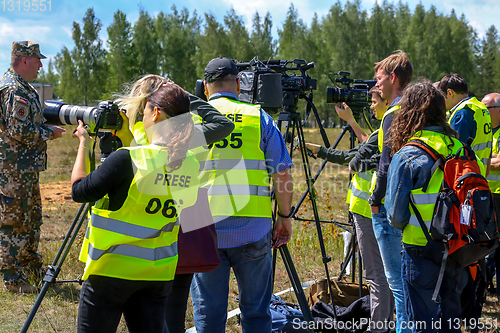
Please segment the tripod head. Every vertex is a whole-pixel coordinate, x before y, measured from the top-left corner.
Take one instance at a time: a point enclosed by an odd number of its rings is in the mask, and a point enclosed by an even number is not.
[[[111,132],[107,131],[102,131],[97,133],[97,135],[99,139],[99,146],[101,150],[101,163],[113,152],[123,146],[123,145],[120,139],[115,135]]]

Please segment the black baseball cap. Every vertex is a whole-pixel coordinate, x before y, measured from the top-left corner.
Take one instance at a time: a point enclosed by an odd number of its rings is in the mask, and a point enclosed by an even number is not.
[[[205,81],[209,82],[213,82],[224,77],[229,74],[237,75],[240,72],[236,66],[235,62],[231,59],[223,57],[218,57],[220,58],[215,58],[210,61],[207,65],[205,69]]]

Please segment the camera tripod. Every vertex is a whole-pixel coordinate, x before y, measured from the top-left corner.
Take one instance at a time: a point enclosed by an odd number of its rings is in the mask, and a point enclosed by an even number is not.
[[[319,125],[322,138],[326,147],[330,146],[328,138],[324,129],[321,125],[320,119],[317,110],[312,101],[312,92],[308,96],[295,90],[291,91],[284,91],[284,110],[278,116],[278,128],[282,131],[283,124],[286,122],[286,128],[284,134],[284,138],[293,138],[297,135],[307,186],[307,191],[303,195],[298,204],[292,208],[292,218],[299,220],[304,220],[295,216],[308,193],[311,202],[320,248],[326,275],[328,288],[330,295],[333,295],[328,264],[331,260],[331,257],[327,256],[323,236],[316,200],[316,193],[314,187],[314,183],[315,179],[313,179],[306,146],[300,113],[296,112],[298,100],[299,96],[307,102],[306,113],[308,116],[312,109]],[[290,279],[305,320],[309,322],[313,321],[312,315],[310,310],[299,279],[289,252],[287,246],[281,246],[279,249],[286,269]],[[337,315],[333,298],[331,297],[332,308],[334,316],[334,320],[337,321]],[[276,251],[275,249],[273,267],[273,272],[276,264]],[[294,148],[292,142],[290,149],[290,156],[292,156]]]
[[[351,275],[353,283],[355,281],[356,269],[356,258],[355,254],[359,251],[356,229],[354,226],[353,215],[349,210],[347,223],[337,221],[333,220],[334,221],[319,220],[323,223],[332,223],[351,234],[350,240],[347,247],[347,251],[341,264],[341,271],[337,279],[339,282],[344,277],[350,261],[352,265]],[[346,134],[349,133],[350,149],[354,148],[356,145],[356,136],[351,126],[348,124],[343,127],[332,148],[335,149]],[[362,283],[363,271],[361,258],[359,255],[358,275],[359,293],[359,297],[362,297]],[[313,178],[313,183],[315,182],[329,161],[324,160]],[[297,206],[300,206],[306,198],[309,193],[309,187],[303,194]],[[363,113],[364,118],[371,130],[373,130],[364,112]],[[306,221],[311,221],[313,220],[298,218],[296,217],[297,220]],[[350,180],[352,179],[352,175],[350,175]]]
[[[58,283],[68,283],[72,282],[82,284],[83,280],[79,279],[71,280],[56,280],[61,270],[61,268],[72,246],[78,235],[80,229],[90,210],[91,204],[89,203],[82,203],[70,227],[67,232],[61,245],[51,265],[48,265],[46,273],[42,280],[43,285],[37,298],[22,328],[21,333],[26,333],[28,330],[51,284]],[[101,156],[106,157],[121,144],[116,141],[116,137],[109,132],[97,132],[96,137],[100,138],[99,142],[101,151]],[[90,170],[95,170],[95,147],[96,141],[94,141],[94,145],[90,159]]]

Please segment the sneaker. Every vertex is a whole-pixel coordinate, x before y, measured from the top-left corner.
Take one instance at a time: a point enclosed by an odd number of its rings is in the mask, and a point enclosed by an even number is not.
[[[16,283],[6,284],[5,285],[5,286],[8,291],[22,293],[20,294],[38,293],[39,291],[40,290],[36,287],[32,285],[25,280],[21,280]]]

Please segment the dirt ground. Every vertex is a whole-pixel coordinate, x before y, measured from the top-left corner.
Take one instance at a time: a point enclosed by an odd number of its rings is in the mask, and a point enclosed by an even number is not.
[[[40,184],[42,201],[44,208],[48,206],[48,204],[61,204],[65,203],[69,201],[72,202],[71,191],[71,187],[70,182],[53,182],[55,183]],[[50,207],[47,208],[50,209]]]

